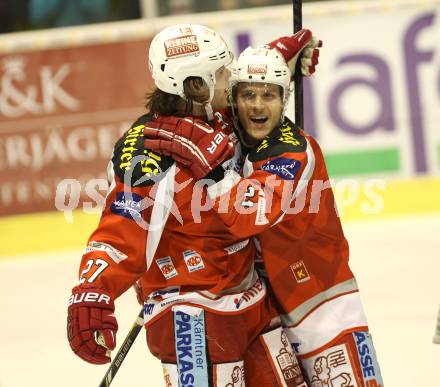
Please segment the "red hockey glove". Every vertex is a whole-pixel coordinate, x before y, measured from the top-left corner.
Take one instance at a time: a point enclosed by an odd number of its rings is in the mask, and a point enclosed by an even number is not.
[[[319,47],[322,47],[322,41],[313,36],[311,31],[307,29],[302,29],[296,33],[296,34],[279,38],[267,44],[267,47],[274,48],[282,54],[291,71],[292,75],[294,74],[297,61],[299,56],[301,55],[301,71],[304,76],[309,76],[315,72],[315,67],[318,63],[319,51]]]
[[[177,161],[188,167],[196,179],[204,178],[209,172],[234,154],[234,145],[227,134],[222,129],[214,129],[205,122],[201,120],[189,117],[159,116],[154,120],[146,124],[144,129],[145,141],[145,147],[154,151],[158,151],[163,154],[172,156]]]
[[[87,362],[95,364],[104,364],[111,361],[109,352],[115,348],[116,344],[116,334],[118,327],[117,321],[113,314],[114,310],[114,303],[111,296],[102,289],[97,288],[93,286],[81,285],[72,289],[72,294],[69,300],[68,307],[67,334],[70,345],[74,353]],[[100,341],[101,345],[96,342]]]

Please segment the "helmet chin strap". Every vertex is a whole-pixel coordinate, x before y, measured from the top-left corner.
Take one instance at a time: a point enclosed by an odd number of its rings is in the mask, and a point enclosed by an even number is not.
[[[214,97],[215,89],[215,81],[214,83],[210,83],[206,81],[207,80],[202,78],[206,86],[207,85],[209,89],[209,97],[207,100],[202,102],[196,101],[193,97],[189,97],[184,93],[179,94],[180,97],[186,101],[192,100],[191,101],[191,102],[193,106],[202,107],[205,112],[208,121],[212,121],[214,118],[214,113],[212,105],[212,101]]]
[[[210,121],[214,119],[214,114],[212,106],[210,101],[208,102],[203,102],[203,103],[193,100],[193,105],[195,105],[203,107],[205,111],[207,118],[208,121]]]
[[[205,102],[200,102],[193,100],[193,105],[195,105],[203,107],[205,111],[207,118],[208,121],[212,121],[214,118],[214,113],[213,108],[211,103],[214,96],[215,88],[215,84],[209,86],[209,99]]]
[[[284,121],[284,120],[290,97],[291,93],[293,89],[286,92],[286,95],[283,95],[283,109],[281,113],[280,122],[280,126]]]
[[[209,100],[205,103],[204,107],[206,112],[208,121],[210,121],[214,119],[213,108],[211,103],[214,97],[215,89],[215,82],[210,84],[209,85]]]
[[[214,114],[212,106],[210,102],[204,105],[204,106],[207,116],[208,121],[210,121],[214,119]]]

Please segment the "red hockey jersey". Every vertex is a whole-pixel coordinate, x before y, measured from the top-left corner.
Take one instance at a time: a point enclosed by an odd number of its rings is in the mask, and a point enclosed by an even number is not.
[[[116,144],[113,157],[108,169],[111,184],[106,199],[105,206],[98,227],[91,235],[79,269],[80,283],[89,282],[105,288],[115,299],[140,279],[144,295],[169,300],[155,306],[159,313],[174,303],[195,303],[222,312],[238,313],[242,310],[263,300],[266,293],[265,284],[259,281],[254,268],[255,248],[248,238],[238,238],[223,222],[214,210],[203,208],[207,201],[206,192],[198,186],[187,169],[177,164],[169,157],[160,155],[144,148],[143,127],[152,117],[146,114],[140,118],[122,137]]]
[[[349,250],[335,206],[334,198],[322,152],[317,142],[298,128],[286,117],[285,122],[248,153],[244,167],[244,178],[234,172],[230,172],[225,179],[208,188],[209,197],[215,202],[214,206],[229,229],[239,240],[255,236],[270,284],[285,313],[283,317],[286,326],[295,328],[290,338],[300,353],[308,353],[327,343],[346,330],[363,329],[367,326],[359,298],[357,285],[348,264]]]

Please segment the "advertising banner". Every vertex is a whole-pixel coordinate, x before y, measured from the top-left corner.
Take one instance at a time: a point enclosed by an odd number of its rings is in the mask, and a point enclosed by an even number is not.
[[[440,33],[440,2],[407,2],[365,2],[358,4],[343,2],[336,4],[315,3],[303,9],[303,26],[309,28],[324,42],[316,75],[304,82],[305,129],[316,137],[325,151],[328,167],[332,176],[365,176],[370,174],[400,177],[428,174],[440,174],[440,47],[438,40]],[[262,44],[292,32],[291,9],[285,8],[285,15],[250,23],[227,23],[217,28],[238,52],[248,46]],[[287,115],[294,119],[292,100]]]
[[[48,31],[43,45],[37,36],[20,46],[20,40],[0,38],[0,216],[56,209],[54,199],[58,183],[65,178],[78,183],[69,189],[82,191],[82,200],[105,193],[106,165],[111,156],[113,145],[120,134],[144,112],[144,93],[153,86],[147,67],[149,42],[156,32],[167,25],[188,22],[208,25],[225,37],[236,56],[248,45],[256,46],[292,33],[292,6],[278,6],[261,9],[189,15],[180,18],[163,18],[148,22],[141,20],[93,27],[94,38],[84,26],[82,34],[97,42],[80,45],[73,32]],[[438,175],[440,170],[440,60],[440,1],[403,0],[399,2],[361,2],[357,3],[337,2],[308,3],[304,5],[303,24],[324,41],[317,73],[304,81],[305,129],[316,137],[323,148],[330,176],[404,178],[426,175]],[[287,115],[294,119],[292,95]],[[128,32],[137,31],[136,40]]]
[[[55,209],[54,202],[57,184],[64,179],[75,179],[79,181],[78,187],[83,191],[91,178],[106,178],[106,166],[111,156],[114,144],[119,137],[143,111],[144,94],[151,86],[151,79],[147,77],[147,49],[149,41],[145,40],[120,42],[77,47],[54,49],[0,55],[0,214],[5,215]],[[105,192],[106,186],[93,188]]]

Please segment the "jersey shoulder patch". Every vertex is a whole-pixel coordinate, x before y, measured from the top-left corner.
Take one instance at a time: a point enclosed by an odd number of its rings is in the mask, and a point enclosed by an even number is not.
[[[255,162],[273,158],[281,155],[284,153],[301,153],[305,151],[307,147],[307,143],[305,137],[300,132],[298,127],[293,123],[289,119],[285,118],[284,122],[268,136],[263,139],[259,144],[250,151],[248,157],[251,162]]]
[[[276,175],[284,180],[294,180],[297,174],[301,167],[301,162],[292,158],[281,157],[277,157],[269,160],[267,162],[260,166],[259,170],[260,169],[270,174]]]
[[[127,185],[134,187],[151,186],[163,178],[168,168],[175,162],[171,157],[162,155],[144,147],[144,124],[151,120],[151,115],[147,114],[142,116],[133,124],[129,130],[125,132],[115,145],[112,159],[114,171],[116,176]]]

